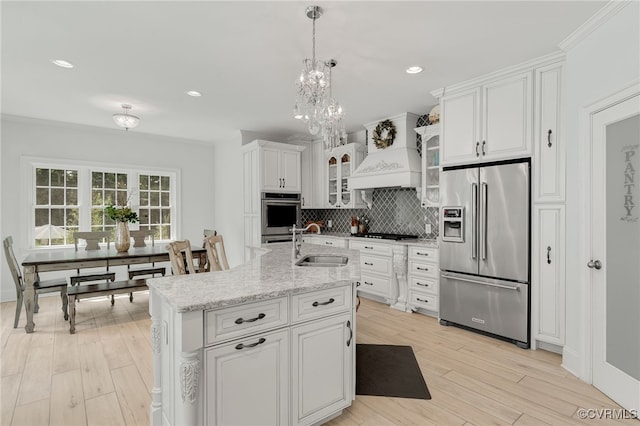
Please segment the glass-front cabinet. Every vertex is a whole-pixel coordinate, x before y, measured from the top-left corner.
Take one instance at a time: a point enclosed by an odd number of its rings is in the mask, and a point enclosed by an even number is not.
[[[422,185],[421,202],[423,207],[437,207],[439,204],[439,186],[440,164],[440,124],[436,124],[429,126],[425,126],[415,129],[417,133],[421,135],[422,145]]]
[[[363,144],[351,143],[334,149],[326,154],[327,177],[328,181],[327,192],[327,206],[330,208],[361,208],[365,205],[360,196],[355,191],[348,189],[348,179],[364,158],[364,152],[365,148]]]

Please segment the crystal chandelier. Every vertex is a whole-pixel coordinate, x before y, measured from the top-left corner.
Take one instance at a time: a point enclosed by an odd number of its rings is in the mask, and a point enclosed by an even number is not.
[[[140,120],[137,116],[131,115],[128,113],[131,108],[131,105],[123,104],[122,103],[122,107],[124,111],[124,114],[114,114],[113,117],[114,122],[119,126],[125,128],[125,130],[129,130],[130,128],[134,128],[138,125]]]
[[[328,78],[327,63],[324,61],[316,59],[315,50],[315,23],[322,13],[322,9],[318,6],[310,6],[306,8],[306,15],[313,21],[312,44],[312,59],[303,59],[303,69],[298,80],[296,82],[297,94],[294,109],[294,118],[304,120],[308,125],[309,132],[313,135],[317,135],[322,128],[321,117],[326,91],[329,86],[330,82]]]
[[[336,60],[332,59],[327,62],[329,78],[329,90],[328,95],[323,102],[320,119],[323,139],[325,144],[325,149],[330,150],[345,143],[346,139],[346,133],[343,119],[345,114],[341,105],[332,97],[331,80],[332,70],[337,64]]]

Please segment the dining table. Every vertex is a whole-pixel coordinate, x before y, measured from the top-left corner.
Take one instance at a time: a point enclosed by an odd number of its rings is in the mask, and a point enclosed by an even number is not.
[[[27,333],[33,333],[35,326],[33,318],[35,303],[35,294],[34,283],[39,280],[39,274],[45,272],[72,270],[101,267],[111,267],[159,262],[165,262],[170,260],[169,253],[165,245],[154,245],[143,247],[131,247],[127,252],[119,252],[112,248],[102,248],[98,250],[70,249],[44,250],[31,253],[22,261],[24,285],[24,303],[27,319],[25,329]],[[206,263],[206,250],[201,247],[192,246],[192,253],[199,263],[199,268],[203,268]]]

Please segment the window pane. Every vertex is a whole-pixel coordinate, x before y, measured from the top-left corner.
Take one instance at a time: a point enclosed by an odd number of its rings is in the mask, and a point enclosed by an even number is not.
[[[63,187],[65,182],[65,174],[64,170],[57,169],[53,169],[52,171],[51,169],[51,186],[59,187]]]
[[[125,206],[128,204],[127,201],[127,192],[125,191],[117,191],[117,203],[115,203],[119,206]]]
[[[115,173],[105,173],[104,176],[104,187],[107,188],[114,188],[115,190],[116,180]]]
[[[139,218],[140,216],[140,224],[148,224],[149,222],[149,216],[148,209],[140,209]]]
[[[159,182],[160,180],[159,176],[150,176],[150,189],[153,190],[158,190],[160,189],[160,185]]]
[[[104,193],[104,204],[107,205],[111,205],[116,204],[115,191],[116,190],[105,190]]]
[[[103,209],[101,209],[93,208],[91,212],[91,223],[94,225],[102,225],[104,222],[104,216]]]
[[[67,229],[72,226],[76,228],[79,224],[79,211],[76,207],[71,209],[67,209],[66,212],[66,223]]]
[[[149,204],[149,193],[146,191],[141,191],[139,197],[140,206],[148,206]]]
[[[49,186],[49,169],[36,168],[36,185],[39,186]]]
[[[100,172],[92,172],[92,188],[102,188],[103,186],[103,174]]]
[[[170,178],[167,176],[162,176],[161,179],[161,189],[165,191],[169,191],[170,189]]]
[[[66,186],[69,187],[77,187],[77,171],[73,170],[67,170],[66,173]]]
[[[36,204],[39,205],[48,205],[49,203],[49,189],[47,188],[37,188],[36,191]]]
[[[165,225],[161,227],[161,236],[157,239],[167,240],[171,238],[171,226],[169,225]]]
[[[60,226],[60,227],[64,226],[64,209],[56,208],[55,209],[51,209],[51,224],[56,226]]]
[[[128,188],[127,187],[127,175],[125,174],[118,174],[117,177],[117,188],[124,189]]]
[[[103,199],[102,190],[92,190],[92,205],[103,205]]]
[[[49,209],[37,209],[39,208],[35,209],[35,226],[40,226],[44,225],[49,224]]]
[[[64,189],[60,188],[52,188],[51,191],[51,205],[65,205],[64,194]]]
[[[77,205],[78,203],[78,197],[77,199],[78,190],[76,189],[67,189],[66,192],[66,204],[69,205]]]
[[[171,223],[171,213],[170,209],[162,209],[162,222],[160,223],[166,224]]]
[[[150,212],[150,218],[149,223],[154,224],[159,224],[160,222],[160,217],[159,210],[155,209],[151,209]]]
[[[159,194],[156,192],[151,192],[150,195],[150,199],[149,204],[152,206],[159,206]]]
[[[170,206],[170,202],[169,204],[170,198],[170,193],[166,192],[162,192],[161,195],[161,205],[165,207],[166,207]]]
[[[149,189],[149,183],[148,185],[149,177],[146,175],[140,175],[139,178],[139,189],[141,190],[145,190]]]

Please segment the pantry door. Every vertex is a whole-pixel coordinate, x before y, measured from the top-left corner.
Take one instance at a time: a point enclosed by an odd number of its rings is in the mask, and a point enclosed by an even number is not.
[[[637,85],[625,92],[620,100],[591,115],[591,259],[584,259],[585,267],[590,268],[591,285],[592,355],[592,383],[626,409],[637,413],[640,408],[640,196],[640,93]]]

